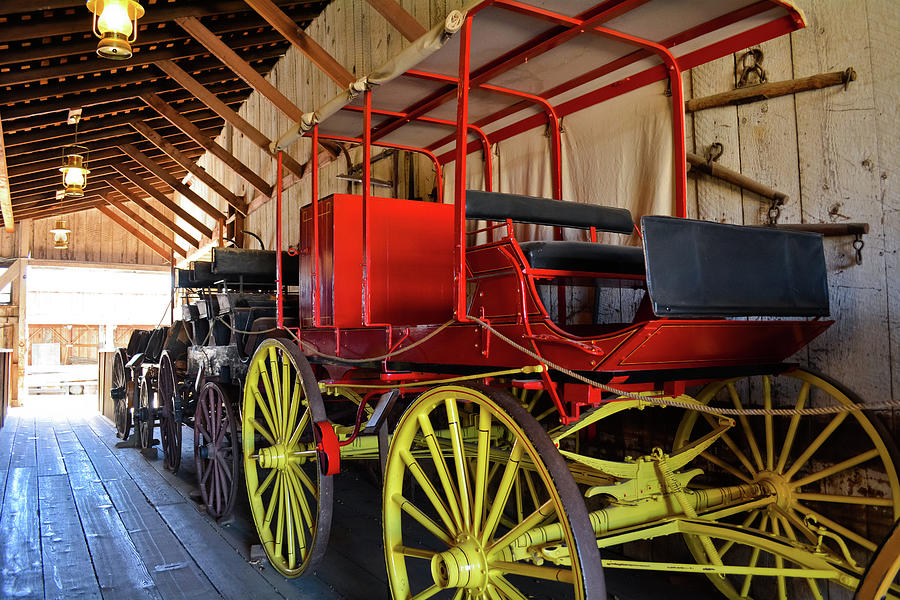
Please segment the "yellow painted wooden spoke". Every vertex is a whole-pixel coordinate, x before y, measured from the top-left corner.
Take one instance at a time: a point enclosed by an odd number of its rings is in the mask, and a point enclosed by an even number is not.
[[[569,502],[570,494],[584,511],[582,497],[558,453],[551,469],[538,451],[558,452],[546,433],[536,443],[523,427],[523,421],[533,419],[507,392],[446,385],[426,392],[411,404],[397,426],[390,447],[384,485],[384,547],[393,598],[429,597],[445,589],[446,598],[526,598],[534,592],[548,597],[584,599],[586,591],[582,560],[591,560],[587,550],[581,553],[568,516],[574,510]],[[531,548],[528,535],[549,521],[562,534],[553,545],[552,555],[535,562],[539,547]],[[518,504],[521,517],[505,526],[500,515],[513,515]],[[583,548],[596,549],[595,536],[588,535]],[[523,498],[539,506],[524,510]],[[528,477],[519,476],[527,463]]]
[[[759,496],[736,506],[713,511],[700,518],[741,525],[746,531],[761,531],[774,538],[781,538],[794,547],[817,547],[829,557],[826,567],[835,570],[834,580],[850,588],[855,578],[842,575],[858,569],[846,559],[849,552],[857,563],[864,564],[886,532],[884,524],[900,519],[900,486],[896,459],[881,435],[878,425],[865,413],[854,411],[827,415],[740,416],[736,427],[702,454],[708,466],[705,473],[691,482],[699,487],[715,487],[741,484],[758,486]],[[696,397],[700,403],[741,408],[806,408],[810,406],[850,405],[861,401],[825,378],[800,369],[776,375],[723,381],[709,385]],[[761,551],[730,540],[716,548],[726,565],[751,567],[752,572],[742,575],[710,576],[711,582],[731,599],[764,594],[790,599],[797,590],[814,598],[822,598],[822,583],[805,576],[806,584],[795,588],[788,584],[792,560],[789,552]],[[709,433],[717,420],[688,411],[676,434],[675,448],[681,448]],[[706,555],[697,535],[685,535],[685,540],[698,562],[706,562]],[[849,474],[864,471],[869,482],[879,482],[863,486],[854,483]],[[773,575],[760,567],[766,564],[785,569],[784,575]]]
[[[251,511],[259,538],[273,567],[287,577],[297,577],[317,562],[324,552],[330,526],[331,478],[323,476],[319,468],[312,423],[325,419],[324,409],[311,368],[295,345],[273,339],[264,341],[251,358],[244,388],[243,417],[243,450],[246,482]]]

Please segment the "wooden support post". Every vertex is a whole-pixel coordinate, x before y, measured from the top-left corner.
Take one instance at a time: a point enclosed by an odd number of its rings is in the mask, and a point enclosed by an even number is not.
[[[396,29],[409,41],[414,41],[426,33],[426,29],[395,0],[367,0],[370,5],[376,10]]]
[[[242,133],[251,141],[267,153],[271,154],[271,140],[227,105],[188,73],[169,60],[156,62],[158,67],[216,113]],[[283,156],[283,163],[285,167],[299,177],[303,177],[306,168],[286,153]],[[144,134],[139,125],[147,126],[141,122],[131,124]],[[246,211],[241,211],[246,215]]]
[[[144,136],[148,140],[180,164],[188,171],[208,186],[225,200],[232,207],[246,215],[247,201],[232,192],[201,167],[188,156],[177,148],[143,121],[139,120],[130,122],[131,126]]]
[[[268,184],[258,175],[211,139],[204,135],[194,124],[155,94],[147,94],[142,96],[143,100],[201,146],[219,159],[256,189],[266,196],[271,196],[274,187]]]
[[[856,79],[856,73],[852,67],[842,71],[818,74],[807,77],[783,81],[766,83],[739,88],[725,92],[689,100],[685,102],[685,112],[692,112],[717,107],[743,104],[781,96],[839,85],[847,85]]]
[[[183,257],[188,257],[188,250],[184,249],[176,243],[173,236],[161,230],[151,223],[144,219],[136,212],[121,202],[116,202],[112,197],[110,193],[104,197],[110,206],[132,220],[162,242],[174,252]]]
[[[169,260],[170,253],[155,241],[116,212],[108,205],[102,205],[97,207],[99,211],[107,216],[141,241],[157,254],[167,261]]]
[[[4,223],[5,231],[10,233],[14,232],[14,218],[10,190],[9,177],[7,167],[5,146],[3,137],[2,118],[0,116],[0,211],[2,215]]]
[[[312,38],[295,23],[291,17],[286,14],[270,0],[245,0],[248,5],[268,22],[286,39],[342,88],[347,88],[355,80],[354,76]]]
[[[211,238],[213,234],[212,228],[208,226],[173,201],[164,194],[153,187],[142,177],[123,164],[119,163],[112,164],[116,170],[149,195],[174,212],[176,216],[181,218],[204,235]]]
[[[178,180],[131,144],[123,144],[118,147],[129,156],[191,202],[197,206],[205,213],[213,219],[217,221],[225,217],[222,213],[189,187]]]
[[[18,316],[16,342],[16,350],[14,356],[16,366],[15,373],[17,377],[14,406],[20,405],[20,400],[27,392],[25,385],[25,370],[28,363],[28,335],[26,314],[27,282],[26,276],[29,258],[32,252],[33,240],[33,221],[29,219],[21,219],[19,224],[17,235],[17,252],[19,267],[19,275],[17,285],[13,286],[18,305]]]
[[[196,237],[190,234],[171,220],[163,213],[151,204],[132,192],[119,180],[110,178],[107,181],[113,188],[127,200],[131,201],[154,217],[164,225],[168,229],[198,249],[201,244],[200,240]]]

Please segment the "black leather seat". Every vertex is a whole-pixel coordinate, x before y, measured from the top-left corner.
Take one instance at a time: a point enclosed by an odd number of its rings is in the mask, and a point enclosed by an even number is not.
[[[631,234],[634,227],[631,214],[627,209],[534,197],[513,194],[466,190],[466,218],[502,221],[508,218],[515,222],[529,223],[552,226],[586,229],[593,227],[600,231],[624,234]]]
[[[641,247],[623,246],[573,241],[532,241],[519,244],[531,268],[601,273],[645,275],[644,253]]]

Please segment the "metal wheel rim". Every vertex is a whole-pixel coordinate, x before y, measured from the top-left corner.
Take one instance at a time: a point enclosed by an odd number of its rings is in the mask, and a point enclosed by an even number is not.
[[[181,421],[177,418],[176,409],[175,373],[173,364],[168,352],[164,351],[160,360],[158,376],[158,390],[160,441],[164,455],[164,468],[176,473],[181,463],[182,440]]]
[[[153,410],[152,401],[152,397],[153,393],[149,381],[144,377],[139,377],[137,387],[138,407],[143,418],[136,421],[136,432],[139,436],[140,447],[144,449],[150,448],[153,440],[153,434],[155,427],[155,420],[152,414]]]
[[[805,469],[834,432],[844,425],[857,427],[865,434],[876,452],[871,458],[859,464],[864,465],[873,461],[884,469],[891,491],[891,496],[882,502],[890,502],[885,508],[893,513],[893,519],[900,518],[900,482],[896,469],[895,452],[872,421],[864,414],[854,412],[824,416],[830,426],[839,418],[837,426],[829,433],[829,426],[819,430],[810,446],[799,445],[796,435],[806,417],[773,417],[772,432],[775,418],[796,422],[794,435],[770,444],[768,426],[764,430],[763,442],[756,441],[759,456],[754,452],[740,420],[732,429],[733,443],[748,442],[737,446],[745,454],[741,459],[731,450],[730,456],[735,457],[734,469],[754,482],[772,462],[775,471],[787,475],[785,485],[792,485],[809,479],[813,485],[850,469],[852,465],[818,479],[812,479],[827,470],[806,474]],[[746,529],[761,531],[793,543],[814,546],[814,535],[802,519],[811,515],[830,531],[838,533],[856,555],[867,550],[861,539],[853,539],[855,532],[805,505],[816,500],[806,500],[812,492],[802,492],[803,485],[797,486],[801,491],[798,498],[795,490],[787,506],[767,507],[736,515],[736,522]],[[778,376],[793,379],[801,385],[792,408],[806,406],[813,390],[818,390],[832,399],[827,404],[851,404],[860,401],[828,379],[806,370],[798,369]],[[709,580],[727,597],[737,599],[747,596],[752,590],[752,578],[749,583],[745,578],[726,578],[710,575]],[[708,385],[696,399],[706,405],[725,389],[731,397],[737,383],[748,378],[735,378]],[[687,443],[699,418],[698,413],[691,411],[685,415],[676,434],[675,448]],[[685,535],[685,541],[697,562],[708,562],[707,554],[698,536]],[[865,504],[862,497],[846,496],[847,515],[855,514]],[[771,378],[763,375],[762,388],[765,402],[772,404]],[[779,597],[788,597],[788,581],[778,576],[775,583]],[[841,552],[828,538],[824,538],[839,564],[846,564]],[[744,462],[759,468],[758,459],[763,460],[763,469],[757,469],[756,478]],[[799,593],[809,593],[818,585],[808,581]],[[738,391],[738,405],[744,407],[745,396]],[[775,565],[783,564],[783,559],[773,555]],[[759,556],[750,553],[750,561],[759,561]],[[790,472],[795,469],[803,476],[798,478]],[[873,551],[877,542],[867,541]],[[845,586],[853,585],[847,580],[840,583]],[[754,430],[751,421],[750,432],[756,434]],[[805,458],[804,464],[796,464]]]
[[[202,498],[209,514],[218,520],[232,512],[236,497],[238,470],[238,441],[236,420],[230,397],[225,387],[215,382],[208,382],[200,391],[194,417],[194,453],[198,481]]]
[[[111,382],[114,407],[114,413],[117,435],[120,439],[127,440],[131,427],[130,399],[132,391],[129,373],[125,366],[127,359],[124,349],[119,348],[114,356]]]
[[[312,370],[295,345],[271,338],[261,344],[252,356],[244,388],[243,415],[243,457],[248,496],[257,532],[271,565],[286,577],[297,577],[316,566],[324,554],[330,533],[332,510],[332,477],[322,474],[316,449],[315,423],[326,420],[324,406]]]
[[[445,386],[424,392],[405,412],[394,433],[388,457],[383,496],[384,547],[392,598],[428,597],[447,589],[456,598],[526,597],[516,587],[532,577],[569,582],[553,586],[553,597],[605,598],[602,567],[583,499],[563,460],[540,425],[510,394],[496,390],[458,386]],[[520,462],[526,468],[532,468],[548,499],[540,509],[507,531],[500,523]],[[561,541],[552,543],[570,568],[534,564],[527,558],[517,558],[511,554],[519,541],[529,540],[522,534],[549,520],[548,530],[555,529]],[[489,498],[487,481],[492,428],[498,425],[507,428],[516,439],[500,476],[502,480],[493,498]],[[432,419],[447,423],[450,442],[438,443],[443,434],[432,425]],[[465,420],[476,421],[477,441],[465,442],[462,431],[473,426]],[[474,444],[476,457],[473,475],[466,458]],[[463,405],[473,407],[468,417],[460,417]],[[410,583],[418,576],[418,586]]]

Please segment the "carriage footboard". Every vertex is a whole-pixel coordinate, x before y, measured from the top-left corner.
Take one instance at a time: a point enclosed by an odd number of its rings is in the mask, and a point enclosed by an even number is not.
[[[826,316],[830,313],[822,235],[817,234],[654,216],[642,218],[648,291],[656,314],[660,316],[701,317],[778,316]]]

